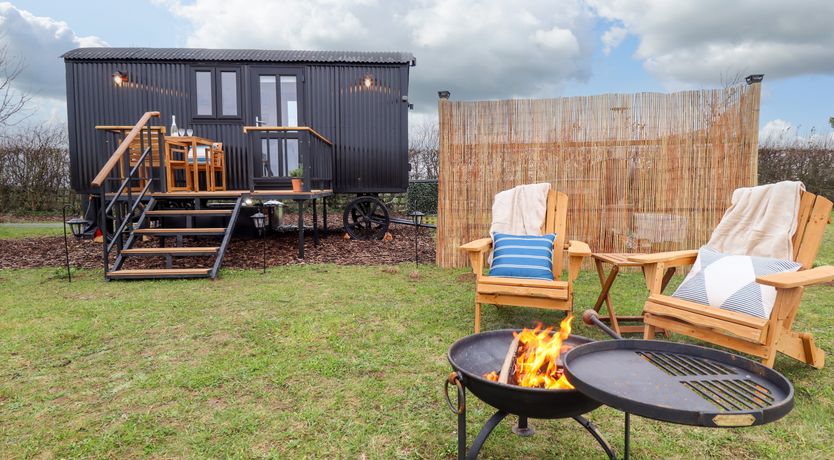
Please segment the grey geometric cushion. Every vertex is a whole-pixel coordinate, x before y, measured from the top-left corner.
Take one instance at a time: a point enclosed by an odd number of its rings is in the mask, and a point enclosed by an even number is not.
[[[759,276],[776,273],[797,271],[802,265],[792,261],[778,259],[725,254],[705,246],[700,249],[692,269],[672,296],[701,304],[738,312],[769,319],[775,300],[776,292],[774,287],[757,284],[754,280]]]

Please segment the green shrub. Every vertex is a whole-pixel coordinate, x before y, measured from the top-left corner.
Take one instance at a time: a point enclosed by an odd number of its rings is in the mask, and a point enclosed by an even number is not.
[[[418,181],[410,183],[407,192],[407,212],[418,211],[428,214],[436,214],[438,205],[438,185],[437,181]]]

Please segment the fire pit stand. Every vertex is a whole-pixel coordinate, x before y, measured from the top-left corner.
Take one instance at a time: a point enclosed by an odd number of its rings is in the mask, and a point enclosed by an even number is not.
[[[480,430],[472,444],[467,449],[466,408],[466,391],[462,381],[461,375],[456,372],[452,372],[446,382],[445,396],[450,409],[458,416],[458,460],[465,460],[476,459],[484,443],[492,432],[510,413],[499,409],[491,416]],[[616,453],[603,437],[601,433],[593,423],[581,415],[575,415],[571,417],[590,433],[600,445],[611,460],[616,459]],[[534,432],[528,425],[528,417],[518,415],[518,422],[511,430],[519,436],[532,436]],[[457,405],[453,404],[449,395],[449,385],[454,385],[457,390]],[[629,425],[628,414],[626,414],[626,443],[628,443],[628,433]]]

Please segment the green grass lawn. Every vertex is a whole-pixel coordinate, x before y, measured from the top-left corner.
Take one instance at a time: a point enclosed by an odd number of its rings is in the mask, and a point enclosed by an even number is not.
[[[68,285],[60,269],[0,270],[0,458],[251,457],[300,458],[452,458],[456,453],[456,418],[446,407],[440,388],[450,369],[444,355],[453,341],[472,332],[473,286],[465,271],[421,266],[417,280],[410,277],[412,265],[390,268],[299,265],[272,269],[267,272],[225,270],[217,281],[104,282],[99,271],[79,271]],[[633,418],[632,453],[635,458],[833,458],[834,448],[834,363],[819,371],[781,356],[775,366],[796,385],[796,407],[786,418],[766,426],[732,430],[693,428]],[[524,439],[511,434],[509,420],[498,427],[482,450],[482,458],[603,458],[602,452],[585,431],[572,421],[532,421],[537,435]],[[812,333],[829,355],[834,351],[834,285],[806,290],[795,328]],[[484,307],[484,330],[535,324],[536,319],[555,325],[562,315],[538,310]],[[623,314],[638,314],[646,294],[639,273],[622,273],[614,287],[614,301]],[[602,407],[589,415],[619,452],[622,448],[622,414]],[[576,313],[592,304],[600,288],[595,273],[584,272],[577,282]],[[469,441],[493,411],[473,397],[469,399]],[[61,228],[0,227],[0,239],[38,231],[60,234]],[[817,264],[834,264],[834,233],[828,233]],[[598,338],[606,337],[576,321],[574,332]]]
[[[63,227],[61,223],[49,222],[43,223],[4,223],[0,224],[0,239],[17,238],[27,238],[45,236],[63,236]],[[72,237],[69,233],[69,229],[67,229],[68,235]]]

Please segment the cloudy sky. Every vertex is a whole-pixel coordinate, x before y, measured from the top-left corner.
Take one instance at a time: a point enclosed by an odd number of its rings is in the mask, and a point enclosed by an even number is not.
[[[410,98],[415,104],[414,120],[435,113],[437,89],[451,89],[454,99],[480,99],[550,97],[621,92],[667,91],[715,87],[737,75],[765,73],[760,126],[765,136],[787,131],[809,137],[812,128],[828,133],[828,117],[834,115],[834,0],[708,0],[671,2],[667,0],[584,0],[517,1],[419,0],[415,1],[365,0],[189,0],[76,1],[18,0],[0,4],[0,42],[26,66],[17,83],[19,89],[32,95],[37,106],[36,119],[65,119],[62,52],[81,46],[123,46],[411,51],[419,60],[412,72]]]

